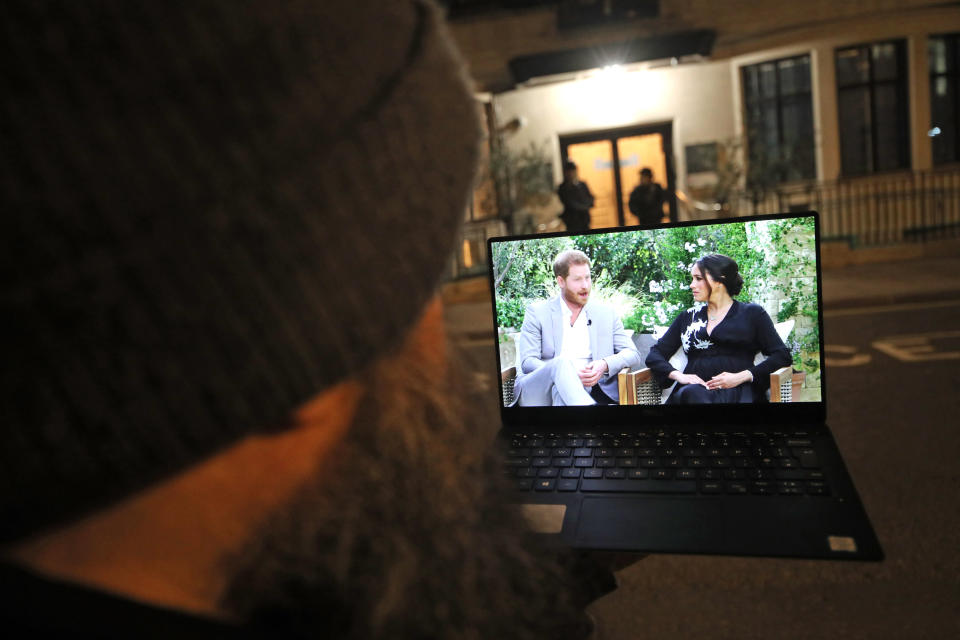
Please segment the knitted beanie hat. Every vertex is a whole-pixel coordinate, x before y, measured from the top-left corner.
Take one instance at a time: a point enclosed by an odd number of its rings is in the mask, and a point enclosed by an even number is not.
[[[433,294],[452,249],[474,174],[479,136],[477,114],[460,61],[434,5],[410,0],[202,1],[103,0],[96,2],[0,2],[0,86],[4,87],[0,116],[0,307],[3,371],[0,410],[0,539],[13,539],[117,499],[192,464],[251,432],[284,428],[292,411],[313,395],[367,365],[400,341]]]

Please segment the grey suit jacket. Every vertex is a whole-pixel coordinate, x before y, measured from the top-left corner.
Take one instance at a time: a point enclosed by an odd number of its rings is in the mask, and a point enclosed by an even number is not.
[[[612,399],[619,400],[617,374],[624,367],[640,367],[640,358],[635,346],[625,332],[621,321],[610,307],[589,301],[582,311],[590,324],[588,329],[592,358],[606,360],[609,370],[599,381],[599,386]],[[562,299],[557,296],[548,300],[532,304],[526,311],[520,335],[518,347],[520,352],[521,364],[514,387],[516,400],[521,396],[525,376],[543,365],[546,361],[555,357],[562,347],[563,327]]]

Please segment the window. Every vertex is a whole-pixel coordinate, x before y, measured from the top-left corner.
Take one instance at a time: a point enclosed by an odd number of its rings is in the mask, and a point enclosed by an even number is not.
[[[931,121],[929,134],[932,138],[933,161],[935,165],[960,161],[960,100],[958,100],[958,86],[960,86],[960,34],[950,34],[930,37],[929,45]]]
[[[883,171],[909,168],[909,128],[907,108],[907,68],[904,42],[900,40],[855,46],[836,50],[836,67],[842,171],[844,175],[860,175]]]
[[[748,156],[748,182],[777,183],[790,180],[811,179],[815,177],[814,136],[809,54],[744,67],[742,71]]]

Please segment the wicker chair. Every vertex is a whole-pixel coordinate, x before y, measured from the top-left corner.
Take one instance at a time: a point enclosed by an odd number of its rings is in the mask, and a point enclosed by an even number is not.
[[[505,406],[510,406],[514,400],[514,384],[515,384],[517,368],[515,366],[507,369],[501,372],[503,402]]]

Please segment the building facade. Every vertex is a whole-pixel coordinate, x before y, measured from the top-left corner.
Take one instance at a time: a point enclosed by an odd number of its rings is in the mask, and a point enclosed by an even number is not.
[[[678,220],[789,210],[819,209],[825,237],[861,244],[900,242],[960,232],[960,3],[910,0],[807,1],[772,0],[765,2],[691,0],[497,3],[451,0],[450,24],[471,68],[488,120],[494,157],[499,161],[468,214],[464,243],[471,264],[459,263],[461,273],[483,268],[483,236],[500,233],[559,230],[560,203],[550,195],[562,177],[563,159],[572,158],[597,199],[591,216],[593,228],[637,224],[628,202],[644,166],[667,191],[662,218]]]

